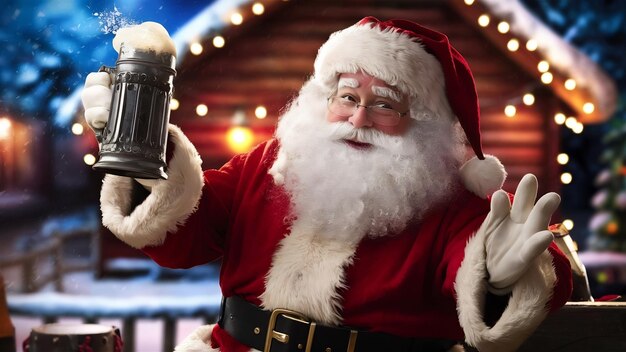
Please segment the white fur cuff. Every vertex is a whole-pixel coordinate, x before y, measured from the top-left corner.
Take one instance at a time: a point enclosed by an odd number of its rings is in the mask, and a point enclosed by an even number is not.
[[[146,246],[162,244],[165,239],[167,232],[175,232],[177,226],[185,221],[189,215],[196,210],[201,194],[204,181],[201,166],[201,160],[194,146],[177,126],[169,124],[169,137],[175,146],[172,158],[168,164],[168,179],[157,181],[146,200],[134,209],[130,209],[131,203],[132,178],[112,175],[106,175],[104,179],[100,197],[103,225],[110,229],[118,238],[135,248],[142,248]]]
[[[552,258],[548,251],[543,252],[531,267],[513,287],[512,294],[507,307],[500,318],[494,326],[490,328],[484,323],[485,305],[485,299],[487,291],[487,279],[485,241],[484,231],[479,230],[477,234],[469,241],[465,251],[465,258],[457,274],[455,285],[457,296],[457,308],[460,322],[465,334],[466,342],[482,352],[496,351],[501,352],[515,351],[547,316],[549,309],[548,305],[552,297],[554,286],[556,282],[556,274],[552,262]]]
[[[221,350],[218,348],[212,348],[210,342],[213,330],[215,324],[211,325],[207,325],[201,326],[197,328],[183,340],[180,344],[176,346],[174,352],[218,352]],[[248,352],[261,352],[251,348]]]
[[[197,328],[190,334],[175,348],[174,352],[219,352],[219,349],[215,349],[210,346],[210,340],[212,332],[214,325],[205,325]]]

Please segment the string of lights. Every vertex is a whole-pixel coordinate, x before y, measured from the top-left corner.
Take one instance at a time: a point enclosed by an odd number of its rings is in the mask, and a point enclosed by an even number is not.
[[[549,45],[549,43],[543,43],[541,38],[532,38],[522,39],[514,34],[508,21],[504,19],[499,19],[489,13],[483,12],[476,17],[477,24],[482,28],[487,29],[493,27],[501,34],[506,41],[506,49],[513,53],[525,51],[530,52],[541,50],[543,45]],[[245,113],[241,108],[233,113],[233,124],[226,134],[226,140],[230,148],[234,151],[243,151],[250,146],[254,138],[253,133],[245,121]],[[580,89],[579,84],[574,78],[568,78],[561,82],[555,80],[555,70],[547,59],[536,62],[536,73],[539,81],[546,86],[562,84],[564,89],[571,92]],[[534,85],[524,88],[520,95],[497,103],[507,118],[513,118],[517,116],[520,105],[531,106],[536,103],[536,97],[533,93],[538,87]],[[244,13],[259,16],[265,13],[266,9],[262,2],[253,2],[248,9],[241,8],[230,13],[229,20],[233,26],[240,26],[246,19]],[[575,134],[582,134],[585,127],[578,117],[568,114],[564,111],[559,111],[554,116],[554,123],[567,127]],[[226,38],[220,33],[215,33],[212,38],[211,43],[215,49],[224,48],[227,44]],[[196,40],[189,43],[188,50],[193,55],[201,55],[205,49],[200,41]],[[257,119],[264,119],[269,115],[265,106],[259,105],[254,108],[254,114]],[[200,103],[195,107],[195,113],[200,117],[208,116],[209,108],[206,104]],[[592,114],[595,110],[594,103],[585,100],[579,110],[586,114]],[[565,153],[559,153],[555,161],[562,167],[568,164],[570,157]],[[573,175],[567,171],[560,174],[561,183],[567,185],[573,181]],[[181,104],[174,96],[169,104],[172,111],[179,109]],[[79,135],[83,133],[81,124],[77,123],[71,128],[74,134]],[[96,158],[90,154],[85,156],[85,163],[89,164],[95,162]],[[478,3],[478,0],[459,0],[468,6],[473,6]],[[569,231],[573,228],[573,222],[567,218],[563,223]],[[483,109],[489,108],[488,104],[483,105]]]
[[[486,29],[491,26],[495,26],[496,31],[505,37],[507,50],[513,53],[520,52],[525,49],[528,52],[534,52],[542,49],[542,45],[549,45],[549,43],[543,43],[541,38],[528,38],[524,40],[516,36],[511,30],[511,24],[504,19],[498,19],[491,16],[487,13],[481,13],[475,18],[479,26]],[[509,118],[514,118],[517,113],[519,104],[530,106],[534,104],[536,99],[532,91],[537,87],[532,87],[524,91],[521,96],[507,100],[503,109],[504,115]],[[575,116],[569,115],[562,111],[557,111],[554,116],[554,122],[558,125],[567,127],[575,134],[581,134],[584,130],[584,124]],[[555,80],[555,74],[552,70],[552,66],[549,60],[544,59],[537,62],[536,67],[536,73],[540,82],[547,86],[558,84]],[[570,77],[565,79],[562,83],[563,87],[566,91],[572,92],[580,88],[578,83],[575,79]],[[595,107],[593,103],[588,101],[583,101],[580,110],[585,114],[591,114],[595,112]],[[556,162],[561,167],[566,166],[570,160],[569,154],[561,152],[557,155]],[[573,180],[573,175],[568,172],[562,172],[560,176],[561,183],[565,185],[570,184]],[[573,230],[574,224],[571,219],[565,219],[562,224],[569,230]],[[462,0],[466,6],[474,6],[478,0]]]

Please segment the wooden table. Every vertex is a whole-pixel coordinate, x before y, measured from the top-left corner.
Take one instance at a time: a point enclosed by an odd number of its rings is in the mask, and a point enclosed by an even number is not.
[[[522,346],[518,351],[522,352],[560,351],[575,352],[626,352],[626,302],[568,302],[562,309],[550,315],[539,327],[536,331]]]

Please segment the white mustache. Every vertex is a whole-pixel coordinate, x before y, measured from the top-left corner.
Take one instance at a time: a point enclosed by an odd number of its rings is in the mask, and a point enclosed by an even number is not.
[[[376,144],[380,140],[386,137],[383,133],[377,130],[372,129],[356,128],[352,126],[349,122],[336,122],[331,125],[331,133],[330,138],[334,140],[348,139],[364,143]]]
[[[389,135],[372,128],[355,128],[350,122],[335,122],[330,125],[330,139],[334,141],[343,140],[350,140],[362,143],[366,143],[389,150],[395,154],[404,154],[407,152],[398,148],[402,143],[402,139],[407,137]]]

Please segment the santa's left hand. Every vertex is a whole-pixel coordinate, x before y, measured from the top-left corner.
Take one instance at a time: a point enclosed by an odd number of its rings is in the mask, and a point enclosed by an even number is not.
[[[521,180],[516,191],[512,207],[507,192],[500,190],[493,194],[491,201],[491,210],[481,227],[480,231],[485,231],[486,239],[486,263],[489,276],[489,291],[495,294],[503,295],[511,292],[514,285],[532,264],[535,259],[548,248],[553,239],[552,233],[547,230],[551,216],[557,208],[560,202],[560,198],[558,194],[552,192],[543,196],[535,203],[538,186],[536,176],[527,173]]]

